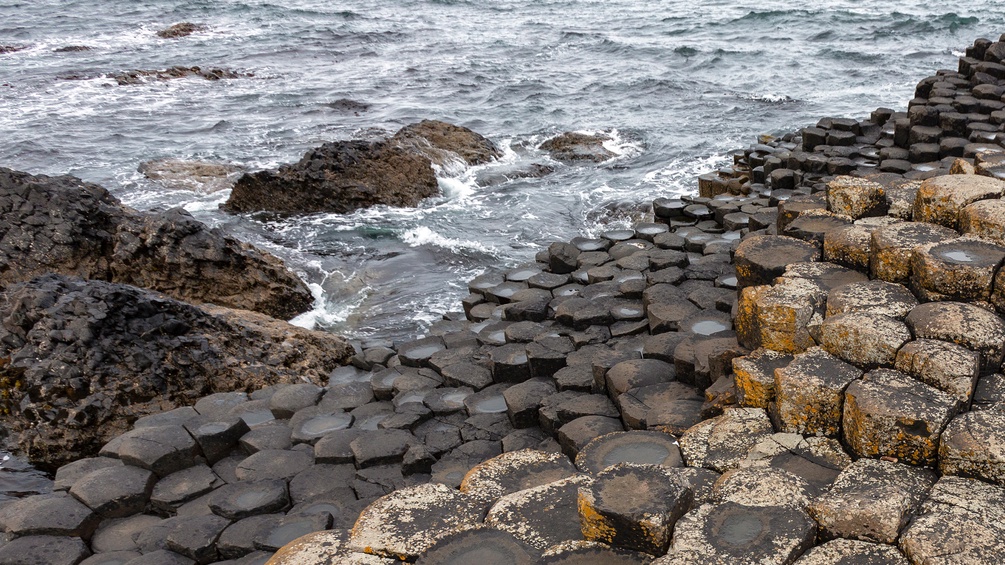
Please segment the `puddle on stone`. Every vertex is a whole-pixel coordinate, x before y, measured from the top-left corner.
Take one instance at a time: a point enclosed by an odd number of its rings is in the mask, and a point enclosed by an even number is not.
[[[249,492],[244,492],[234,497],[233,501],[234,505],[240,508],[253,508],[260,505],[271,497],[270,493],[266,491],[251,491]]]
[[[974,254],[964,250],[953,250],[949,251],[942,251],[937,254],[945,259],[960,263],[968,263],[973,262],[976,258]]]
[[[269,533],[265,540],[265,546],[278,548],[283,546],[290,542],[315,530],[314,524],[311,521],[303,520],[282,525]]]
[[[399,394],[394,400],[396,405],[399,406],[410,403],[422,403],[429,391],[427,390],[420,390],[416,391],[411,391]]]
[[[250,428],[258,426],[271,421],[275,419],[271,411],[267,409],[245,412],[240,414],[240,416]]]
[[[214,435],[222,432],[228,429],[230,425],[223,422],[212,422],[200,426],[197,431],[201,435]]]
[[[732,241],[738,241],[741,237],[741,233],[737,231],[731,231],[720,234],[721,239]]]
[[[506,343],[506,338],[504,330],[498,330],[489,333],[486,335],[484,337],[487,343],[492,344],[502,344]]]
[[[378,390],[390,390],[393,388],[394,382],[402,375],[395,370],[387,370],[383,374],[379,374],[373,378],[372,383],[374,388]]]
[[[337,368],[329,374],[329,385],[368,381],[372,376],[372,372],[364,371],[350,365]]]
[[[761,516],[746,514],[731,514],[722,522],[716,539],[726,543],[735,547],[740,547],[748,545],[754,541],[762,534],[764,526]]]
[[[733,275],[729,275],[720,279],[720,284],[725,287],[730,288],[735,288],[738,283],[737,277]]]
[[[387,413],[383,413],[356,420],[353,429],[359,429],[368,431],[377,430],[380,422],[381,422],[391,415]]]
[[[620,275],[613,280],[618,283],[622,283],[631,280],[645,279],[645,275],[639,272],[628,272]]]
[[[503,396],[499,394],[475,401],[472,406],[474,413],[500,413],[505,412],[507,408],[505,400]]]
[[[622,241],[627,240],[633,238],[635,234],[634,230],[611,230],[603,234],[603,238],[604,237],[613,241]]]
[[[445,347],[437,344],[431,344],[424,346],[409,348],[405,351],[405,355],[412,359],[423,359],[428,358]]]
[[[503,298],[510,298],[517,292],[517,288],[510,286],[505,286],[501,285],[498,287],[494,287],[491,291],[493,295]]]
[[[604,467],[613,465],[624,462],[642,464],[652,464],[657,465],[664,462],[670,453],[666,446],[658,443],[642,442],[636,442],[631,444],[616,446],[606,453],[603,459],[603,463]]]
[[[717,320],[702,320],[691,325],[691,331],[696,334],[703,335],[711,335],[718,332],[724,331],[729,329],[729,326]]]
[[[614,309],[612,313],[617,319],[639,319],[644,316],[644,312],[641,308],[629,307],[620,307]]]
[[[472,393],[463,391],[462,391],[445,394],[441,397],[442,402],[447,406],[451,408],[461,408],[464,404],[464,400]]]
[[[542,272],[540,269],[522,269],[513,271],[506,274],[507,281],[522,282]]]
[[[305,435],[314,436],[318,436],[328,432],[345,429],[349,427],[352,422],[352,417],[348,414],[338,414],[327,416],[319,416],[306,421],[302,424],[301,429]]]

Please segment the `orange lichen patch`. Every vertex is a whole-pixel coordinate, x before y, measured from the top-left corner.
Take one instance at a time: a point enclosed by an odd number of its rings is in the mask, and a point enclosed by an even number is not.
[[[584,539],[612,544],[617,533],[615,529],[607,523],[605,517],[598,512],[594,505],[594,501],[591,496],[587,493],[580,491],[578,495],[577,504],[580,517],[582,530]]]
[[[775,396],[774,379],[774,370],[787,364],[792,360],[792,356],[764,348],[756,350],[747,356],[734,358],[732,362],[738,401],[741,406],[761,408],[767,408]]]
[[[740,344],[750,349],[765,348],[785,353],[798,353],[816,344],[810,334],[811,326],[822,322],[822,313],[826,294],[810,281],[803,279],[785,279],[782,283],[771,287],[757,287],[741,292],[735,326]]]

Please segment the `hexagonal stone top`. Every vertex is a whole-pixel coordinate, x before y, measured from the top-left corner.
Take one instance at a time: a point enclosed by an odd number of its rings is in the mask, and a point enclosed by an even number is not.
[[[350,535],[350,547],[354,550],[403,560],[415,558],[430,548],[437,539],[455,528],[472,526],[481,523],[485,505],[483,501],[442,484],[430,483],[401,489],[380,498],[362,511]]]
[[[739,288],[756,285],[771,284],[775,278],[782,275],[789,264],[799,262],[818,261],[821,254],[820,249],[815,244],[790,237],[782,236],[761,235],[749,237],[742,241],[735,252],[735,264]]]
[[[559,453],[551,453],[529,449],[524,449],[499,455],[474,467],[466,474],[461,483],[460,490],[468,494],[489,500],[493,500],[502,496],[576,475],[577,471],[568,458]]]
[[[999,198],[1005,193],[1005,182],[989,177],[977,175],[944,175],[931,178],[922,182],[915,200],[913,217],[915,221],[931,222],[955,229],[958,224],[960,210],[967,205],[980,200]]]

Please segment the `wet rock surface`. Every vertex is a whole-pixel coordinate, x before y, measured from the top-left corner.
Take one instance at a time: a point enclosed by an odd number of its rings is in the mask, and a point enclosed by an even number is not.
[[[458,159],[468,164],[479,164],[498,157],[500,153],[490,142],[473,131],[446,123],[427,120],[404,128],[388,139],[373,141],[341,141],[326,143],[307,152],[298,163],[284,165],[274,171],[269,170],[246,174],[238,179],[229,198],[222,207],[233,212],[256,212],[263,211],[287,214],[305,214],[321,212],[345,213],[379,204],[398,207],[416,207],[422,199],[440,194],[432,165],[445,166]]]
[[[341,339],[326,333],[306,331],[252,312],[222,309],[206,310],[131,286],[50,275],[8,287],[0,296],[1,328],[5,401],[2,418],[10,433],[8,439],[40,464],[53,466],[81,456],[93,455],[103,443],[124,432],[139,417],[188,404],[211,392],[255,389],[264,385],[310,378],[322,383],[330,371],[347,360],[352,349]],[[284,357],[275,355],[285,342],[289,346]],[[195,445],[187,430],[180,431]]]
[[[866,120],[824,119],[814,127],[736,152],[733,166],[699,178],[699,195],[656,201],[650,218],[635,227],[548,245],[531,264],[472,280],[464,314],[451,315],[431,336],[406,343],[363,344],[351,367],[305,384],[245,387],[246,395],[192,394],[188,407],[150,415],[111,435],[98,457],[69,464],[57,473],[59,493],[10,505],[19,515],[0,514],[9,541],[0,551],[69,556],[67,562],[118,551],[162,562],[256,562],[280,548],[273,562],[387,563],[392,560],[572,563],[995,563],[1004,546],[1001,436],[1005,381],[1000,372],[1005,336],[995,256],[960,271],[953,293],[928,260],[913,261],[918,248],[958,253],[961,234],[998,246],[989,210],[1002,196],[988,179],[1002,161],[959,136],[983,109],[963,99],[971,114],[949,112],[943,91],[983,94],[985,78],[974,69],[994,41],[969,48],[958,72],[944,71],[922,82],[908,112],[878,111]],[[155,479],[90,499],[94,508],[73,495],[93,489],[94,478],[129,473]],[[26,508],[41,513],[68,508],[54,535],[27,518]],[[946,147],[952,159],[933,161]],[[22,376],[4,364],[5,378]],[[45,327],[49,340],[65,337]]]
[[[0,169],[0,208],[3,212],[0,224],[0,284],[8,285],[52,272],[138,286],[162,292],[179,300],[253,310],[286,320],[309,309],[313,300],[308,288],[276,258],[202,224],[180,208],[158,213],[141,213],[125,207],[102,187],[68,176],[58,177],[34,176],[8,169]]]
[[[540,149],[546,151],[556,160],[568,163],[587,162],[603,162],[616,156],[616,154],[604,147],[603,143],[611,139],[603,134],[594,135],[576,132],[567,132],[548,140],[540,145]]]

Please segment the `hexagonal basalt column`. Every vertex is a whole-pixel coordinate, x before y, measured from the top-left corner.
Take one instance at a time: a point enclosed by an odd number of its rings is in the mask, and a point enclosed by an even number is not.
[[[818,523],[823,538],[849,538],[881,543],[895,543],[901,529],[906,525],[937,478],[932,471],[886,461],[863,458],[848,466],[836,479],[831,489],[810,503],[809,512]]]
[[[876,182],[856,177],[844,176],[837,176],[827,184],[827,197],[828,209],[832,212],[849,216],[855,219],[868,216],[882,216],[886,214],[889,208],[884,187]]]
[[[828,317],[820,327],[819,338],[821,346],[833,355],[857,366],[863,367],[892,366],[898,351],[902,345],[911,339],[911,334],[908,328],[903,322],[882,314],[872,314],[865,312],[851,312]]]
[[[870,245],[870,277],[892,282],[906,283],[910,280],[913,249],[920,245],[936,243],[959,236],[953,229],[928,223],[914,222],[901,222],[877,229],[872,233]]]
[[[909,561],[893,546],[839,538],[816,546],[803,555],[796,563],[796,565],[844,565],[852,563],[863,565],[910,565]]]
[[[1005,486],[1005,412],[998,410],[989,410],[962,414],[951,421],[942,435],[939,452],[939,470],[945,475],[959,475],[979,478],[983,480]]]
[[[937,563],[942,564],[965,563],[991,564],[1000,562],[1002,549],[1005,545],[1005,489],[976,480],[946,476],[937,482],[918,514],[901,535],[898,545],[913,563]]]
[[[1005,258],[1005,247],[973,238],[959,238],[952,240],[919,246],[913,252],[911,267],[911,286],[915,293],[924,301],[960,300],[965,301],[988,301],[991,297],[994,274]]]
[[[812,547],[816,531],[816,524],[804,511],[790,506],[772,507],[768,506],[756,507],[729,502],[718,505],[705,505],[689,513],[678,522],[672,544],[674,552],[653,563],[681,563],[673,560],[677,553],[694,552],[702,557],[697,561],[683,561],[683,563],[756,563],[764,565],[784,565],[793,561],[808,548]]]
[[[522,542],[542,551],[553,545],[570,540],[582,539],[577,506],[577,500],[579,489],[590,484],[593,479],[585,475],[575,476],[507,495],[499,499],[490,509],[485,519],[487,525],[510,533]]]
[[[872,233],[882,227],[900,221],[892,218],[883,217],[881,218],[869,218],[857,221],[855,224],[830,231],[825,235],[823,245],[823,259],[864,272],[868,272],[870,261]]]
[[[895,364],[895,369],[912,376],[954,397],[962,408],[969,405],[979,375],[980,361],[977,354],[959,345],[941,340],[920,339],[906,344],[898,352]]]
[[[873,314],[880,314],[901,320],[914,308],[918,305],[917,299],[904,285],[878,280],[872,281],[850,283],[834,289],[828,293],[826,311],[827,317],[853,312],[863,312]]]
[[[660,465],[641,465],[622,463],[609,468],[597,475],[592,483],[580,487],[578,501],[582,532],[585,539],[656,555],[665,553],[669,545],[674,526],[679,518],[687,512],[693,500],[692,490]]]
[[[840,229],[852,224],[853,220],[851,217],[823,210],[810,210],[802,213],[785,227],[783,235],[822,245],[827,233]]]
[[[429,483],[396,491],[379,499],[366,508],[360,515],[350,535],[350,547],[354,550],[403,560],[413,559],[432,546],[436,539],[456,528],[479,524],[484,514],[484,502],[441,484]]]
[[[776,394],[775,415],[782,431],[811,435],[837,436],[840,431],[845,389],[853,381],[861,376],[862,372],[855,367],[831,355],[821,348],[815,347],[795,356],[794,360],[788,366],[775,370],[775,387]]]
[[[993,313],[977,306],[958,302],[934,302],[919,305],[906,317],[905,321],[916,339],[937,339],[955,343],[978,353],[981,359],[981,370],[982,374],[996,371],[1000,367],[1005,346],[1005,321]]]
[[[743,407],[768,408],[775,397],[775,370],[786,366],[792,361],[793,356],[769,349],[761,348],[746,356],[734,358],[732,362],[738,403]]]
[[[680,442],[681,449],[688,466],[709,468],[721,472],[738,467],[750,448],[764,438],[772,434],[773,430],[770,420],[764,410],[755,408],[728,408],[722,415],[702,422],[694,426],[682,435]]]
[[[959,218],[959,229],[962,234],[978,237],[1000,244],[1005,244],[1005,200],[999,199],[977,201],[965,207],[961,210]]]
[[[913,215],[914,220],[933,223],[955,229],[958,227],[961,210],[968,205],[981,200],[1001,198],[1005,191],[1005,182],[993,178],[976,175],[946,175],[927,179],[921,184],[915,201]]]
[[[956,400],[948,395],[900,372],[888,369],[878,369],[848,386],[845,396],[843,427],[844,442],[858,455],[864,457],[892,456],[914,465],[933,465],[936,461],[939,437],[956,408]]]
[[[499,455],[476,466],[467,473],[461,483],[460,488],[462,492],[488,500],[492,500],[511,493],[546,484],[576,475],[577,471],[567,457],[558,453],[547,453],[535,450],[527,449]]]
[[[790,237],[765,235],[749,237],[739,244],[734,258],[739,288],[772,283],[776,277],[781,276],[788,265],[795,262],[816,261],[820,259],[820,249],[811,243]]]
[[[762,347],[786,353],[796,353],[815,345],[811,332],[811,326],[821,323],[826,294],[811,282],[804,279],[791,279],[772,287],[765,286],[747,287],[741,291],[734,326],[739,343],[745,347],[752,350]]]

